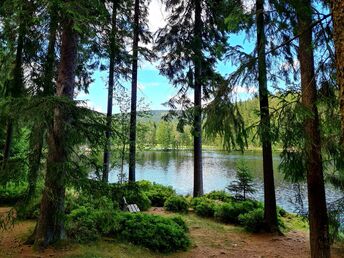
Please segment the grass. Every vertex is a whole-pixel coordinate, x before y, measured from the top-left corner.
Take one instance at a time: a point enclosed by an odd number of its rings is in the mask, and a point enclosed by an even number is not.
[[[302,231],[304,232],[309,230],[307,219],[295,214],[288,213],[286,216],[282,218],[284,223],[286,227],[285,232],[296,231]]]

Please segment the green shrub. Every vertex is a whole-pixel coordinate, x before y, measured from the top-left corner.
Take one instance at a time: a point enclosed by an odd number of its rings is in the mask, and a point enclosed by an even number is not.
[[[72,210],[70,214],[67,216],[65,229],[68,237],[73,240],[80,243],[85,243],[97,240],[100,238],[100,233],[94,225],[95,221],[93,217],[93,210],[89,208],[83,207],[79,207],[78,209]]]
[[[120,217],[120,225],[117,231],[117,235],[120,239],[128,241],[134,244],[141,245],[155,251],[166,253],[168,253],[180,250],[185,250],[190,246],[190,241],[186,233],[184,228],[177,223],[172,219],[151,215],[139,213],[134,214],[126,213]]]
[[[170,218],[177,224],[186,232],[190,231],[189,230],[185,222],[180,216],[178,216]]]
[[[232,200],[232,196],[224,191],[223,190],[221,191],[213,191],[209,193],[204,195],[204,197],[208,198],[209,199],[218,200],[224,202],[228,202]]]
[[[137,183],[129,182],[131,183],[119,184],[115,184],[111,185],[112,191],[112,200],[120,204],[121,204],[122,209],[124,206],[123,197],[125,197],[127,201],[128,204],[137,204],[141,211],[145,211],[149,209],[151,207],[151,203],[149,199],[145,193],[141,190],[139,184]]]
[[[287,211],[286,211],[282,208],[281,207],[277,207],[278,213],[281,217],[284,217],[288,214]]]
[[[258,208],[249,212],[248,213],[239,215],[239,220],[240,224],[244,226],[244,227],[247,231],[256,233],[262,231],[264,228],[264,211],[262,208]]]
[[[207,198],[203,196],[204,197],[195,197],[191,199],[190,205],[193,209],[194,208],[200,203],[204,200],[205,200],[209,199]]]
[[[259,207],[260,203],[251,200],[247,200],[245,201],[226,203],[219,205],[215,208],[215,211],[214,216],[219,220],[226,223],[239,223],[239,218],[238,220],[239,215],[247,213]]]
[[[136,182],[139,187],[142,191],[146,192],[152,189],[153,185],[153,183],[147,180],[140,180],[142,181],[138,181]]]
[[[16,209],[17,218],[22,219],[37,219],[39,218],[40,208],[40,199],[38,198],[36,198],[31,201],[31,202],[27,204],[25,203],[18,205],[18,207]]]
[[[81,193],[73,191],[75,190],[68,189],[65,198],[65,213],[67,214],[71,213],[71,211],[79,208],[80,207],[88,207],[93,209],[108,210],[114,209],[115,210],[119,209],[119,205],[116,201],[112,201],[110,198],[105,196],[95,197],[86,193]]]
[[[149,190],[145,192],[148,198],[150,199],[152,206],[159,207],[163,207],[166,200],[173,195],[175,195],[176,194],[172,187],[154,183],[155,184],[152,184]]]
[[[205,198],[200,198],[200,200],[194,208],[196,214],[203,217],[213,217],[215,212],[216,202],[213,200],[212,200]]]
[[[140,191],[135,193],[134,191],[129,191],[126,196],[125,196],[128,203],[129,204],[137,204],[141,211],[145,211],[149,209],[151,206],[151,202],[150,200],[145,193]]]
[[[76,209],[72,210],[71,213],[66,216],[66,228],[67,236],[77,242],[84,243],[93,241],[98,239],[103,236],[114,234],[115,230],[119,223],[118,214],[114,209],[96,209],[89,207],[81,206]]]
[[[10,182],[2,186],[1,184],[0,191],[0,204],[3,205],[13,205],[17,203],[20,200],[24,199],[27,188],[27,184],[22,182],[18,183],[14,183]]]
[[[169,197],[166,201],[164,205],[165,209],[169,211],[180,212],[184,212],[184,213],[188,212],[189,206],[189,204],[186,198],[182,196],[175,195],[170,197]]]

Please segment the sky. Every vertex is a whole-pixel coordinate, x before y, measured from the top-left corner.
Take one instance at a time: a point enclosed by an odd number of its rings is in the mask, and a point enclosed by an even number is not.
[[[141,63],[138,72],[138,99],[143,98],[145,104],[147,104],[150,110],[164,110],[169,109],[163,104],[176,94],[177,90],[169,82],[167,78],[159,74],[159,71],[157,67],[159,61],[156,62],[152,64],[148,62]],[[78,94],[77,99],[85,101],[88,107],[99,112],[106,113],[107,107],[107,100],[108,72],[104,71],[102,72],[96,71],[93,76],[94,81],[89,88],[89,94],[82,92]],[[149,7],[149,29],[153,32],[166,24],[165,19],[167,16],[161,3],[159,0],[152,0]],[[253,49],[253,43],[246,40],[243,34],[230,36],[230,45],[244,45],[245,51],[249,51]],[[250,95],[256,91],[253,87],[251,90],[241,87],[236,87],[235,91],[240,99],[247,99]],[[220,62],[217,66],[218,71],[222,74],[228,74],[234,70],[233,66],[229,63]],[[119,110],[115,102],[113,108],[115,113],[119,112]],[[124,84],[130,93],[130,81]]]

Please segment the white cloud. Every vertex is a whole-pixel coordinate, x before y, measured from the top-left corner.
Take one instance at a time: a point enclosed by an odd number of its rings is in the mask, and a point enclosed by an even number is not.
[[[255,1],[253,0],[242,0],[242,2],[245,12],[247,12],[247,13],[252,11],[255,6]]]
[[[253,87],[246,87],[240,86],[236,86],[234,87],[232,92],[236,94],[253,94],[257,93],[257,88]]]
[[[166,20],[167,14],[162,3],[161,4],[161,0],[152,0],[149,7],[149,11],[148,24],[150,29],[153,33],[157,31],[160,28],[164,27],[166,24]]]

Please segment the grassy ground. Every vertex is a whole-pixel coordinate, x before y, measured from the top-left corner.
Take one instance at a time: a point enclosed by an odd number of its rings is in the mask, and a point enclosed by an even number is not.
[[[0,232],[0,257],[8,258],[9,257],[60,257],[81,258],[140,257],[138,258],[161,257],[183,258],[190,257],[198,258],[207,257],[237,257],[241,258],[266,257],[272,257],[301,258],[310,256],[307,224],[298,217],[291,215],[284,219],[287,228],[282,236],[267,234],[250,234],[246,232],[240,227],[229,225],[219,223],[211,219],[201,218],[192,213],[181,215],[189,227],[192,245],[188,251],[171,254],[163,254],[155,253],[143,248],[111,239],[104,239],[94,243],[81,245],[68,243],[57,249],[52,248],[48,249],[42,253],[36,253],[32,251],[32,247],[21,244],[33,230],[35,223],[34,221],[25,221],[17,222],[12,230],[4,232]],[[332,257],[343,257],[344,250],[344,246],[334,245],[332,252]],[[148,213],[166,216],[172,216],[176,214],[166,212],[161,208],[152,208]]]

